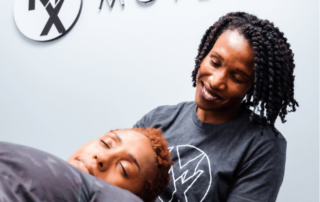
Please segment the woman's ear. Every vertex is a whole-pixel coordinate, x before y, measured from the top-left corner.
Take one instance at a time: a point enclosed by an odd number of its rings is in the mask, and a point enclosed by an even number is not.
[[[198,82],[199,74],[199,72],[200,66],[197,70],[196,80],[196,84]]]

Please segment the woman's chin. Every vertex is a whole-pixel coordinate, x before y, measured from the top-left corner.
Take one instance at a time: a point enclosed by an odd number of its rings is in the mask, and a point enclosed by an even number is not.
[[[211,111],[216,109],[219,108],[218,103],[216,103],[216,102],[203,99],[200,98],[200,96],[196,96],[195,101],[196,104],[198,108],[200,108],[202,110],[207,111]]]

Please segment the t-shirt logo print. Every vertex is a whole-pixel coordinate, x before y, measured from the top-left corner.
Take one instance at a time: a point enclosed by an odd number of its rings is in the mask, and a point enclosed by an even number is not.
[[[170,182],[170,190],[173,190],[171,194],[164,194],[159,197],[160,202],[170,202],[177,201],[177,198],[179,198],[181,202],[202,202],[206,197],[210,188],[211,183],[212,179],[211,172],[210,161],[206,153],[194,146],[190,145],[181,145],[173,147],[169,147],[172,157],[176,162],[169,171],[171,177]],[[191,191],[197,194],[188,195],[188,191]],[[197,199],[191,198],[189,197],[193,196],[197,196]]]
[[[82,0],[16,0],[15,5],[15,9],[14,14],[16,23],[20,31],[27,37],[37,41],[47,41],[55,39],[61,37],[71,29],[77,21],[80,15],[82,6]]]

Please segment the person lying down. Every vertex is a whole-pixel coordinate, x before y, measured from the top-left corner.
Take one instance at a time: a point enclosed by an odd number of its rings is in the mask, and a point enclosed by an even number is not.
[[[141,202],[141,198],[144,202],[150,202],[155,200],[157,196],[161,194],[169,183],[169,170],[172,164],[168,148],[168,144],[162,134],[161,130],[152,128],[131,128],[133,129],[112,130],[101,137],[87,143],[77,150],[66,162],[48,153],[28,147],[4,142],[0,142],[0,202],[31,201],[67,201],[96,202],[104,201],[109,202],[113,201],[122,202]]]

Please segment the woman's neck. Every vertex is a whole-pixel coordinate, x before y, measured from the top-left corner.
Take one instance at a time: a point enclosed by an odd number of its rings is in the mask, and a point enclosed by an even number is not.
[[[223,110],[207,111],[203,110],[198,107],[197,110],[197,115],[200,120],[205,123],[216,124],[220,124],[228,121],[234,118],[234,117],[237,113],[240,106],[238,107],[227,110]]]

